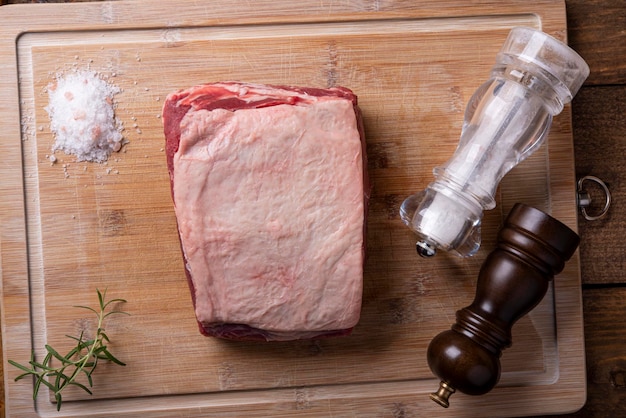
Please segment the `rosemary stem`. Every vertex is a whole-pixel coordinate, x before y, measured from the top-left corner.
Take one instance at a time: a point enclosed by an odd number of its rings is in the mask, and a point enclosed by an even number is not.
[[[28,376],[35,377],[35,384],[33,388],[33,399],[37,398],[38,391],[42,384],[51,390],[57,403],[57,411],[61,408],[62,399],[61,392],[70,385],[76,386],[91,394],[89,387],[93,387],[92,375],[97,365],[99,360],[109,360],[119,365],[126,365],[112,355],[105,344],[110,341],[104,330],[104,322],[107,317],[113,314],[129,314],[123,311],[113,310],[106,311],[110,304],[114,302],[127,302],[123,299],[114,299],[106,301],[106,289],[103,293],[97,290],[100,311],[86,306],[77,306],[93,312],[98,316],[98,322],[94,339],[88,340],[83,340],[83,333],[78,338],[67,336],[76,341],[77,345],[64,356],[60,354],[50,346],[45,345],[48,352],[41,363],[35,360],[34,349],[31,355],[31,359],[28,365],[23,365],[12,360],[8,360],[10,364],[20,369],[23,373],[16,377],[16,382]],[[60,361],[61,365],[55,368],[49,364],[54,358]],[[86,375],[87,383],[83,384],[76,380],[82,374]]]

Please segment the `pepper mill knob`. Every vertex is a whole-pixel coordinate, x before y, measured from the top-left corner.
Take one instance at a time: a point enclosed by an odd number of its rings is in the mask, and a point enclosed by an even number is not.
[[[514,323],[534,308],[543,298],[554,275],[560,273],[579,245],[579,236],[567,226],[538,209],[522,204],[515,204],[498,235],[497,246],[487,257],[479,272],[475,297],[472,304],[456,312],[456,322],[452,327],[433,338],[427,350],[427,360],[431,369],[441,380],[440,389],[429,397],[445,408],[449,406],[448,398],[457,390],[470,395],[479,395],[489,392],[498,382],[500,375],[500,357],[503,350],[511,345],[511,329]]]

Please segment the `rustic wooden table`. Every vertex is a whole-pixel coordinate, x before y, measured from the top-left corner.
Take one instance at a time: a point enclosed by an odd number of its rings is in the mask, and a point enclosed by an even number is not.
[[[588,400],[584,408],[571,417],[611,417],[626,416],[626,319],[626,242],[622,240],[626,225],[626,208],[621,205],[626,197],[626,189],[623,180],[626,169],[626,143],[624,139],[626,128],[626,3],[607,0],[566,0],[569,42],[586,60],[592,69],[589,78],[573,102],[573,128],[577,176],[594,175],[604,180],[612,191],[613,203],[607,216],[600,220],[591,222],[579,219],[579,231],[582,239],[580,247],[587,371]]]
[[[626,240],[622,240],[626,227],[626,208],[620,204],[626,199],[626,184],[621,180],[626,172],[626,78],[626,3],[621,1],[601,0],[566,0],[569,42],[587,61],[591,69],[591,74],[573,102],[573,130],[575,146],[576,172],[578,178],[588,175],[597,176],[606,182],[612,194],[613,202],[608,214],[600,220],[590,221],[580,218],[579,229],[582,240],[580,245],[587,370],[588,401],[578,413],[562,416],[573,417],[611,417],[626,416],[626,295]],[[589,185],[594,205],[601,203],[603,197]],[[0,386],[0,417],[4,417],[4,396],[2,383]],[[11,3],[35,3],[47,1],[2,0],[0,4]],[[0,376],[4,366],[0,362]]]

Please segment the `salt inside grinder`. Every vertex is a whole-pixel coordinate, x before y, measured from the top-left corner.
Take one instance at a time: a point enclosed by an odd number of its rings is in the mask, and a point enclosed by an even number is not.
[[[477,89],[467,105],[460,141],[456,151],[449,161],[434,170],[435,180],[423,191],[407,198],[400,207],[400,216],[404,223],[418,235],[417,250],[421,256],[434,256],[437,248],[454,252],[461,256],[472,256],[480,247],[480,226],[483,209],[493,209],[495,205],[494,195],[501,178],[516,165],[526,158],[544,142],[554,116],[559,114],[575,95],[589,74],[589,68],[582,58],[565,44],[540,31],[529,28],[519,27],[511,30],[497,57],[489,80]]]
[[[499,234],[496,248],[488,255],[479,272],[475,296],[472,304],[456,312],[456,322],[450,329],[439,334],[432,339],[427,350],[427,361],[434,374],[441,379],[439,390],[431,395],[431,399],[447,408],[449,404],[448,397],[457,390],[470,395],[481,395],[490,391],[498,382],[500,375],[500,357],[503,349],[512,345],[511,329],[515,322],[535,307],[543,298],[553,277],[562,271],[566,262],[578,248],[579,236],[564,224],[536,208],[518,203],[511,210]]]

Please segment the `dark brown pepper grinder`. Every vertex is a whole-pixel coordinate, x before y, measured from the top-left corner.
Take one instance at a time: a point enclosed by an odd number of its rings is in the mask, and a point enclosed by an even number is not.
[[[517,204],[510,212],[498,236],[497,247],[487,257],[480,269],[474,301],[469,306],[457,311],[455,324],[447,331],[441,333],[432,340],[427,350],[427,359],[431,370],[442,380],[438,391],[429,396],[443,407],[449,407],[448,397],[457,390],[470,395],[479,395],[489,392],[498,382],[500,375],[500,357],[503,350],[511,345],[511,329],[514,323],[531,310],[542,300],[554,275],[560,273],[579,245],[579,236],[564,224],[539,210],[523,204]]]

